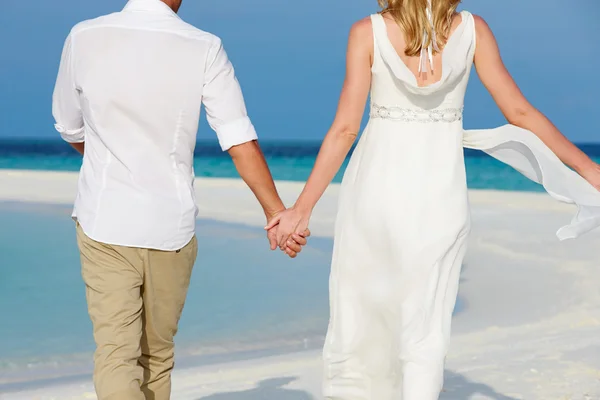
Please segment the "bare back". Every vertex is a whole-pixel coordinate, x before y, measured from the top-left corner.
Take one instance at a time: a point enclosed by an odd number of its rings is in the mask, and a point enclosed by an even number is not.
[[[418,82],[419,86],[428,86],[440,80],[442,76],[442,64],[443,50],[434,55],[434,60],[433,71],[431,68],[427,71],[419,73],[419,57],[415,56],[406,56],[405,51],[407,44],[404,33],[401,27],[392,17],[388,12],[383,14],[387,29],[388,38],[402,61],[414,75]],[[452,36],[458,27],[465,22],[463,17],[460,13],[456,13],[453,18],[448,41],[452,39]]]

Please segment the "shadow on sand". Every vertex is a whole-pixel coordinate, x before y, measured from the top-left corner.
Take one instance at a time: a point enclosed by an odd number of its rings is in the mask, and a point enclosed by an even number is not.
[[[470,381],[464,376],[451,371],[446,371],[444,389],[439,399],[442,400],[468,400],[472,399],[483,400],[521,400],[498,392],[491,387],[485,384]]]
[[[287,389],[284,387],[298,379],[294,377],[285,377],[265,380],[259,383],[257,387],[245,391],[221,393],[210,395],[196,400],[317,400],[312,395],[302,390]],[[501,394],[489,386],[484,384],[470,381],[462,375],[450,371],[446,371],[446,376],[444,388],[444,392],[440,395],[440,400],[467,400],[471,399],[486,400],[519,400],[519,399]]]
[[[265,380],[260,382],[256,388],[238,392],[220,393],[203,397],[197,400],[314,400],[313,396],[304,391],[284,388],[283,387],[298,379],[294,377],[284,377]]]

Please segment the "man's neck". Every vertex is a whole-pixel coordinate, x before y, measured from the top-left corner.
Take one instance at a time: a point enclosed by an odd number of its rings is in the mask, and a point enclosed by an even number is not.
[[[160,0],[168,6],[176,13],[177,13],[181,4],[181,1],[173,0]]]

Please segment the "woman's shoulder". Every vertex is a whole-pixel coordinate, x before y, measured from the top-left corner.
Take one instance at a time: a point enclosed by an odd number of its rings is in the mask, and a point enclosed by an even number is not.
[[[353,24],[351,28],[351,32],[364,33],[362,34],[369,32],[367,31],[372,31],[372,16],[370,15],[357,21]]]
[[[473,19],[474,27],[478,42],[487,40],[494,37],[493,33],[490,27],[486,21],[483,17],[479,15],[471,14]]]
[[[475,27],[478,32],[481,30],[490,30],[490,27],[482,16],[476,14],[472,14],[468,13],[472,16]]]
[[[368,16],[352,24],[350,31],[350,40],[356,42],[368,43],[372,43],[373,39],[373,28],[371,16]]]

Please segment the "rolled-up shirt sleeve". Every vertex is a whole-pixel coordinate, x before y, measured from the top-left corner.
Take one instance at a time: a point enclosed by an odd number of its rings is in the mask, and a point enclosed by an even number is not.
[[[233,67],[222,45],[221,41],[217,39],[210,50],[207,62],[206,76],[203,94],[203,103],[206,111],[208,123],[217,135],[221,148],[225,151],[234,146],[255,140],[257,136],[255,129],[248,116],[242,92]]]
[[[72,37],[70,34],[66,40],[64,46],[55,87],[53,94],[52,112],[55,120],[55,128],[61,135],[64,140],[70,143],[79,143],[84,142],[85,137],[85,132],[83,118],[81,110],[79,92],[76,85],[74,72],[74,65],[72,43]]]

